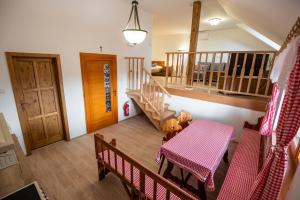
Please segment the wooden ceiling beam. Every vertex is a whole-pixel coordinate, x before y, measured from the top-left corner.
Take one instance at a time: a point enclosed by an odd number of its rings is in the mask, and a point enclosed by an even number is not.
[[[194,1],[193,4],[193,8],[192,23],[191,28],[190,41],[189,52],[196,52],[197,50],[198,34],[200,23],[201,5],[201,1]],[[191,85],[192,83],[193,71],[195,64],[195,54],[190,54],[188,60],[188,71],[187,84]]]

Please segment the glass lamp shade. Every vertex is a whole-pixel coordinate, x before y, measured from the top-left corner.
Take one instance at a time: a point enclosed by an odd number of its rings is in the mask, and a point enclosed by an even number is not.
[[[123,33],[126,40],[131,44],[138,44],[142,43],[145,39],[147,34],[147,31],[143,30],[135,29],[127,29],[123,30]]]

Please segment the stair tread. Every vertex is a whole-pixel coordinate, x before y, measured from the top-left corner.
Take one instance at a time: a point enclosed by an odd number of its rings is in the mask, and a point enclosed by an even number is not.
[[[131,90],[133,91],[129,91],[128,90],[127,95],[132,96],[140,96],[140,91],[138,90]]]
[[[167,119],[171,117],[176,114],[176,112],[171,110],[167,110],[163,113],[162,120],[163,120]],[[160,120],[160,117],[156,115],[152,117],[155,118],[153,119]]]
[[[130,90],[126,92],[128,93],[127,94],[130,98],[134,99],[141,109],[147,116],[157,129],[160,129],[160,123],[172,117],[176,114],[176,112],[168,109],[166,108],[170,105],[168,103],[164,103],[166,109],[163,113],[161,118],[155,111],[154,110],[154,109],[149,106],[145,101],[141,102],[140,99],[140,90]]]

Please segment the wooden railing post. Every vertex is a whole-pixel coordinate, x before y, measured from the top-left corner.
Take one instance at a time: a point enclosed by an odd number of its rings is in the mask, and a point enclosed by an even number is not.
[[[168,85],[168,78],[169,64],[169,56],[170,58],[169,53],[167,53],[167,57],[166,70],[165,83],[165,87],[169,86]]]
[[[209,83],[209,87],[208,91],[210,94],[211,90],[212,83],[214,70],[215,61],[216,53],[214,52],[212,56],[212,61],[210,67],[210,72]]]
[[[143,100],[143,94],[142,96],[143,92],[143,80],[144,66],[144,58],[141,59],[140,75],[140,101],[142,104]]]

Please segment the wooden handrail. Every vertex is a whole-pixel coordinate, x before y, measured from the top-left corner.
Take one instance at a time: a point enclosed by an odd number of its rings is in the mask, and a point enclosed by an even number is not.
[[[153,80],[163,92],[167,95],[169,96],[167,97],[171,97],[170,93],[163,87],[165,86],[161,86],[163,85],[157,81],[157,80],[153,78],[151,74],[148,70],[147,68],[143,67],[143,69],[151,78],[151,80]]]
[[[146,175],[153,180],[154,185],[160,185],[166,189],[166,193],[172,193],[181,199],[190,200],[196,200],[196,198],[192,196],[174,184],[170,182],[158,174],[151,171],[146,167],[134,159],[130,157],[118,149],[113,145],[105,141],[102,135],[96,133],[94,136],[95,144],[95,148],[96,158],[102,163],[103,163],[100,156],[101,154],[104,159],[104,150],[112,154],[116,160],[118,155],[122,160],[122,164],[125,160],[130,166],[131,172],[131,180],[128,180],[124,174],[119,173],[116,167],[116,161],[114,167],[110,164],[110,155],[108,158],[108,163],[104,162],[106,167],[112,172],[116,174],[120,178],[122,182],[124,182],[134,189],[132,190],[138,191],[138,187],[134,185],[133,180],[132,174],[133,168],[139,170],[140,174],[140,184],[145,181],[142,180]],[[153,187],[155,191],[151,197],[147,197],[151,199],[155,199],[154,194],[156,194],[157,188]],[[123,164],[122,165],[122,173],[125,172]],[[143,191],[145,186],[143,185]]]
[[[175,52],[170,51],[172,52],[167,52],[164,54],[199,54],[203,53],[201,54],[206,53],[254,53],[252,52],[259,53],[277,53],[277,51],[206,51],[196,52],[180,51],[173,51]]]
[[[220,92],[224,94],[235,94],[260,97],[270,97],[272,89],[272,84],[270,81],[270,74],[276,53],[276,51],[206,51],[202,52],[166,52],[167,57],[165,81],[165,87],[172,87],[185,89],[187,88],[197,88],[209,93],[214,92]],[[188,58],[190,54],[194,54],[195,64],[190,70],[189,68],[188,63],[184,61],[184,58]],[[180,68],[182,71],[178,73]],[[194,73],[189,73],[191,70]]]
[[[170,93],[169,93],[161,83],[152,77],[151,73],[148,69],[144,67],[144,58],[138,57],[125,57],[128,62],[128,89],[131,91],[137,91],[140,95],[140,102],[142,103],[144,102],[159,116],[161,120],[165,111],[165,101],[164,103],[165,96],[171,97]]]

